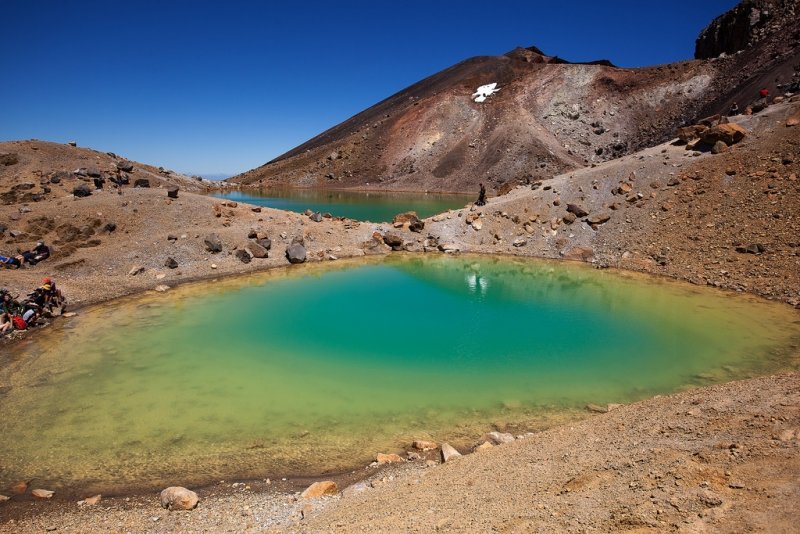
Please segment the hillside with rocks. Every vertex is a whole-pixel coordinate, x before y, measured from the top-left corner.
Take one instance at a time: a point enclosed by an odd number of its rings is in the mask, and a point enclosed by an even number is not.
[[[546,55],[534,47],[515,49],[500,57],[472,57],[409,87],[262,166],[230,179],[233,183],[254,187],[280,186],[428,191],[476,192],[481,181],[493,192],[504,192],[514,185],[549,178],[560,173],[613,159],[670,139],[677,127],[696,122],[701,117],[726,111],[734,100],[744,106],[757,98],[760,87],[768,87],[774,95],[797,79],[799,26],[794,12],[797,1],[765,0],[745,3],[713,22],[697,40],[697,60],[643,68],[618,68],[604,60],[582,65]],[[480,86],[496,83],[499,91],[477,102],[474,94]]]

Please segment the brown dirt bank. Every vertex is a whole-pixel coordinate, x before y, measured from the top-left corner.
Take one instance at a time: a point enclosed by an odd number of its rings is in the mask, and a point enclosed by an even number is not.
[[[372,476],[373,483],[357,485],[342,497],[308,500],[285,494],[298,488],[277,482],[277,492],[263,490],[265,486],[231,488],[229,484],[197,490],[203,501],[194,512],[169,512],[159,509],[156,495],[104,500],[96,507],[81,507],[72,502],[9,502],[1,505],[0,532],[106,532],[110,531],[151,532],[241,531],[360,532],[502,531],[624,532],[793,532],[800,517],[796,504],[800,495],[800,375],[793,373],[725,384],[647,400],[458,459],[434,468],[409,467]]]

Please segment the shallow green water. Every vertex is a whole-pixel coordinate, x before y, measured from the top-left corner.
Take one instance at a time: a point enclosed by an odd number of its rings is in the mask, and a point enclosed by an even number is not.
[[[424,218],[452,209],[462,208],[466,204],[475,200],[476,196],[455,194],[418,193],[366,192],[289,188],[279,189],[236,191],[214,195],[221,198],[295,212],[302,213],[309,209],[315,212],[330,213],[334,216],[345,217],[361,221],[384,222],[392,220],[395,215],[408,211],[416,211],[419,217]]]
[[[212,284],[194,285],[89,309],[20,347],[0,371],[0,384],[13,386],[0,400],[3,430],[0,434],[0,488],[18,479],[35,479],[52,485],[114,491],[124,487],[207,482],[222,478],[324,473],[366,464],[378,452],[392,452],[420,437],[469,444],[492,428],[521,432],[582,414],[585,403],[629,402],[684,387],[765,373],[794,365],[800,331],[797,313],[783,306],[667,282],[568,265],[506,259],[394,256],[387,259],[309,265]]]

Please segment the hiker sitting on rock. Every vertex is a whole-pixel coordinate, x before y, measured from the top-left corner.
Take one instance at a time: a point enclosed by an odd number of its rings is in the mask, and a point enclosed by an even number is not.
[[[476,202],[475,203],[476,206],[484,206],[486,203],[486,190],[483,184],[481,183],[480,185],[479,196]]]
[[[22,267],[22,263],[20,259],[16,257],[7,257],[0,254],[0,266],[7,268],[14,269]]]
[[[61,293],[57,288],[55,283],[51,278],[47,277],[43,279],[43,285],[36,291],[40,291],[44,296],[44,305],[48,307],[51,312],[53,308],[64,304],[64,299]]]
[[[23,261],[33,265],[48,258],[50,255],[50,250],[43,241],[38,241],[33,250],[22,252],[18,258],[22,258]]]

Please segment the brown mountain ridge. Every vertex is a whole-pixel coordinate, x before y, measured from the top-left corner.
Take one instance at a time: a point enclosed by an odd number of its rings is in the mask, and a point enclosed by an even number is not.
[[[796,0],[752,0],[716,20],[698,37],[696,60],[643,68],[619,68],[607,61],[572,63],[543,53],[535,47],[515,49],[504,55],[476,57],[460,62],[393,95],[262,166],[229,179],[233,183],[255,187],[279,186],[429,191],[475,192],[480,181],[499,192],[516,184],[548,178],[565,171],[606,161],[670,139],[677,128],[705,116],[727,110],[732,102],[749,103],[762,85],[775,91],[777,85],[791,80],[797,60],[798,23],[795,16]],[[496,83],[499,91],[482,103],[471,98],[479,85]]]

